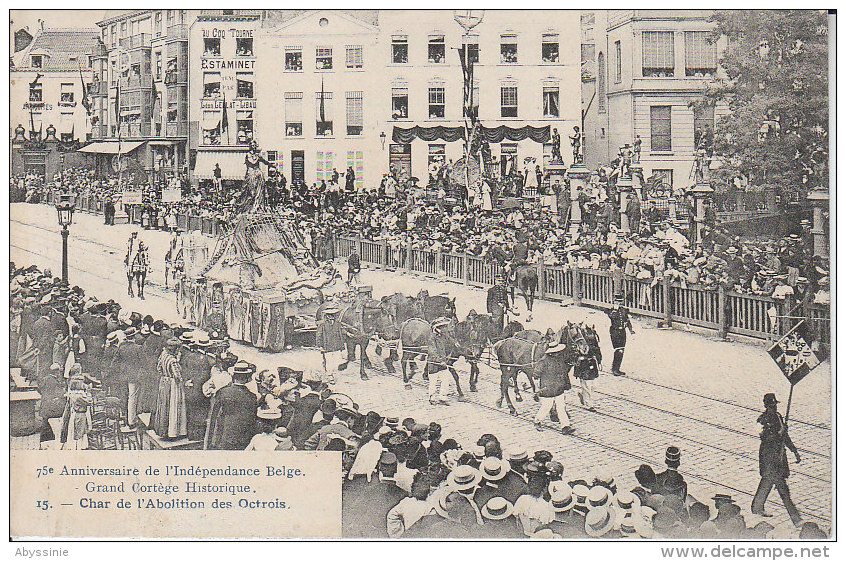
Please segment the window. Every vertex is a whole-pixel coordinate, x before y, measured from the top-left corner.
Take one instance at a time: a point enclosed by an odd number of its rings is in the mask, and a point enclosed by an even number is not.
[[[689,31],[685,33],[685,75],[689,77],[699,77],[714,76],[716,69],[716,61],[717,57],[716,48],[716,43],[708,42],[708,31]]]
[[[434,179],[432,172],[436,170],[439,166],[443,165],[446,160],[445,151],[445,144],[428,144],[428,168],[430,171],[430,181]]]
[[[268,150],[267,153],[267,158],[268,163],[272,165],[276,165],[277,163],[278,152],[276,151]]]
[[[156,51],[155,56],[155,80],[161,80],[162,74],[162,55],[161,51]]]
[[[674,32],[662,32],[649,31],[642,34],[642,75],[645,77],[674,77]]]
[[[334,167],[334,154],[330,151],[318,151],[316,154],[315,164],[316,162],[316,179],[319,181],[323,180],[328,181],[332,178]]]
[[[543,89],[543,113],[544,117],[560,117],[559,102],[559,89],[557,86],[551,87],[544,86]]]
[[[429,119],[441,118],[445,118],[445,91],[443,87],[430,87],[428,91],[429,115]]]
[[[621,42],[617,40],[614,44],[615,48],[615,83],[621,83],[622,79],[622,63]]]
[[[303,96],[302,92],[287,92],[284,94],[285,128],[285,136],[292,137],[298,137],[303,135],[302,112],[302,102]]]
[[[332,51],[332,47],[316,47],[316,70],[330,70],[333,68]]]
[[[445,40],[443,35],[430,35],[428,45],[428,62],[436,64],[445,63]]]
[[[203,38],[204,46],[204,51],[203,56],[208,57],[217,57],[221,55],[221,38]]]
[[[32,68],[42,68],[43,66],[43,59],[42,55],[32,55],[31,60],[31,64]]]
[[[559,60],[559,37],[557,33],[547,33],[542,35],[541,53],[543,63],[557,63]]]
[[[292,72],[299,72],[303,70],[302,47],[285,47],[285,71]]]
[[[363,165],[364,155],[363,151],[347,151],[347,167],[352,168],[355,176],[355,182],[354,184],[357,190],[361,190],[364,186],[364,180]]]
[[[220,97],[221,93],[221,74],[219,73],[207,72],[203,74],[203,98],[213,98]]]
[[[241,38],[236,38],[236,56],[253,56],[253,37],[243,37]]]
[[[127,24],[125,21],[120,23],[120,37],[122,38],[126,37],[127,33]]]
[[[202,136],[204,145],[219,145],[221,142],[221,111],[207,110],[203,111],[202,120]]]
[[[404,119],[408,118],[408,88],[392,88],[392,119]]]
[[[346,92],[346,117],[347,121],[346,134],[349,136],[360,136],[363,131],[363,92],[360,91]]]
[[[156,37],[160,37],[162,34],[162,12],[156,12],[154,19],[155,33]]]
[[[694,108],[694,147],[697,148],[701,145],[704,147],[710,146],[713,140],[714,122],[714,106],[707,106],[701,107],[697,105]]]
[[[351,69],[359,69],[363,68],[363,46],[346,46],[346,68]]]
[[[175,19],[175,10],[167,10],[167,26],[170,27],[174,25]]]
[[[517,36],[508,34],[510,35],[501,35],[500,63],[505,64],[514,64],[518,62],[517,53]]]
[[[61,83],[60,88],[60,96],[59,105],[74,105],[74,100],[73,83]]]
[[[397,64],[404,64],[408,63],[408,40],[406,35],[394,35],[392,38],[391,49],[392,47],[392,63]]]
[[[467,47],[468,57],[469,62],[474,64],[478,64],[480,59],[480,51],[478,43],[468,43]]]
[[[316,92],[316,102],[315,106],[316,112],[316,132],[318,136],[334,136],[332,105],[332,92]]]
[[[237,137],[237,144],[249,144],[253,139],[253,110],[237,110],[236,113]]]
[[[501,117],[517,117],[518,115],[517,104],[518,106],[517,87],[515,86],[501,86]]]
[[[599,113],[605,113],[606,109],[606,65],[604,53],[600,52],[597,58],[597,98],[598,96],[597,105],[597,109]]]
[[[34,84],[31,83],[29,87],[29,102],[34,103],[39,103],[43,101],[43,91],[42,84],[38,83]]]
[[[517,144],[503,143],[500,146],[501,155],[500,160],[500,168],[501,176],[505,177],[511,170],[515,169],[517,162]]]
[[[672,149],[671,136],[671,106],[654,106],[650,108],[651,138],[651,151],[669,151]]]
[[[236,81],[237,85],[236,94],[237,98],[245,98],[250,99],[254,98],[253,77],[253,72],[236,72]]]

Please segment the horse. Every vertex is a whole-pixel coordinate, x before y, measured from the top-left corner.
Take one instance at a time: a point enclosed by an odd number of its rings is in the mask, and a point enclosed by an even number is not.
[[[523,334],[523,338],[514,336],[501,340],[494,345],[494,349],[501,368],[500,397],[495,404],[500,408],[504,399],[507,403],[511,414],[516,415],[516,409],[511,401],[508,389],[513,379],[516,388],[516,380],[518,372],[522,371],[531,378],[535,377],[535,370],[549,347],[550,342],[557,342],[565,344],[565,362],[569,365],[568,372],[577,361],[578,357],[589,353],[589,347],[580,327],[572,323],[568,323],[555,333],[550,341],[547,335],[534,342],[528,339],[528,334]],[[532,338],[537,339],[537,335],[532,334]]]
[[[465,319],[455,325],[456,344],[460,353],[470,365],[470,374],[469,385],[471,393],[477,391],[476,385],[480,374],[478,363],[487,346],[524,330],[523,325],[516,321],[512,321],[501,331],[496,320],[490,314],[478,314],[471,312]]]
[[[342,327],[341,332],[347,352],[347,359],[338,366],[338,370],[342,371],[346,369],[350,361],[355,360],[355,348],[360,346],[360,375],[363,380],[367,380],[366,368],[372,366],[367,355],[367,347],[371,338],[378,333],[383,339],[396,339],[396,334],[394,326],[390,318],[381,308],[378,301],[370,298],[362,298],[345,307],[340,313],[338,317]],[[315,315],[317,321],[321,321],[323,314],[323,309],[329,305],[325,302],[318,309]],[[388,358],[385,362],[386,367],[391,371],[393,367]]]
[[[411,318],[401,325],[399,335],[403,350],[402,358],[403,380],[406,389],[411,389],[410,381],[414,374],[415,365],[414,360],[421,356],[426,358],[426,363],[423,374],[424,380],[428,380],[429,374],[433,374],[447,368],[453,376],[460,401],[464,401],[465,397],[461,389],[458,374],[453,365],[459,356],[455,335],[455,324],[451,321],[444,336],[446,344],[441,357],[436,347],[436,336],[430,323],[420,318]],[[436,360],[430,360],[432,354],[436,354]],[[410,362],[411,374],[408,374]]]
[[[528,312],[528,320],[531,321],[535,294],[539,283],[538,278],[537,265],[531,264],[523,264],[514,267],[511,277],[511,300],[515,301],[515,288],[519,289],[526,303]]]
[[[137,286],[137,292],[141,300],[145,299],[144,293],[144,289],[146,282],[146,278],[149,266],[148,257],[146,248],[139,248],[132,257],[129,266],[129,292],[132,296],[132,287],[133,281]]]
[[[429,322],[431,322],[440,317],[445,317],[457,320],[455,302],[455,298],[451,298],[441,295],[433,296],[429,296],[427,290],[421,290],[415,299],[415,317],[421,318]]]

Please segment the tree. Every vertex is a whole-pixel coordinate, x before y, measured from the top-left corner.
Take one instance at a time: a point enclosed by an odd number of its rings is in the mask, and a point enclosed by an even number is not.
[[[727,10],[715,12],[711,19],[717,23],[711,41],[724,36],[728,43],[720,61],[722,73],[697,104],[727,106],[730,111],[716,122],[712,149],[723,165],[714,171],[713,177],[725,186],[737,175],[747,175],[752,185],[774,184],[782,194],[782,203],[802,201],[809,190],[818,186],[828,186],[829,138],[828,25],[826,11],[798,10]]]

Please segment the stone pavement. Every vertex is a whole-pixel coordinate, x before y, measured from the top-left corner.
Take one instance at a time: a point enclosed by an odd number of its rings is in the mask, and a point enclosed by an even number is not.
[[[643,462],[661,470],[665,446],[674,444],[682,448],[682,467],[693,495],[706,502],[716,491],[732,494],[746,513],[757,482],[757,418],[760,395],[782,381],[772,375],[773,366],[761,347],[731,343],[718,343],[694,334],[653,329],[643,322],[635,321],[636,334],[631,337],[624,367],[633,373],[627,378],[601,376],[598,414],[576,406],[575,393],[569,399],[576,434],[567,437],[551,430],[537,431],[530,421],[537,406],[526,391],[527,400],[517,405],[521,416],[513,417],[492,405],[498,394],[498,372],[484,364],[478,393],[470,396],[473,402],[431,407],[422,388],[405,391],[399,378],[378,374],[365,383],[358,378],[356,365],[339,375],[336,390],[352,396],[365,410],[442,423],[445,436],[455,436],[466,448],[485,432],[497,433],[505,448],[547,449],[564,462],[570,475],[588,475],[598,466],[609,466],[622,486],[634,486],[633,471]],[[795,392],[790,433],[804,456],[800,465],[791,464],[790,490],[804,516],[831,525],[831,495],[830,366],[809,375],[807,389]],[[161,268],[153,271],[148,301],[126,298],[122,256],[130,226],[103,227],[101,217],[78,215],[71,236],[71,279],[101,298],[114,298],[124,305],[171,321],[176,320],[172,294],[162,289]],[[40,206],[11,204],[11,258],[18,263],[33,263],[59,270],[60,243],[52,208]],[[433,294],[445,291],[457,296],[459,316],[473,307],[484,310],[484,291],[458,285],[380,271],[364,271],[364,282],[374,285],[376,296],[397,290],[411,295],[424,286]],[[538,301],[532,328],[541,329],[569,320],[592,319],[602,337],[607,327],[603,313]],[[319,354],[305,349],[276,355],[237,345],[234,351],[266,369],[281,364],[308,369],[319,367]],[[150,245],[154,268],[167,247],[167,234],[141,231],[140,237]],[[787,515],[774,492],[767,509],[777,516],[771,520],[787,527]],[[603,337],[603,355],[610,360],[607,337]],[[465,392],[467,374],[460,374]],[[371,361],[378,362],[371,345]]]

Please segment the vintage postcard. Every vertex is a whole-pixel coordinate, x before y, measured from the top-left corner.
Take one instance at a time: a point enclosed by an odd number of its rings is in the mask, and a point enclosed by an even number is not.
[[[84,539],[607,540],[703,541],[834,540],[832,192],[835,12],[823,10],[499,9],[138,9],[10,10],[9,228],[10,232],[10,540]]]

